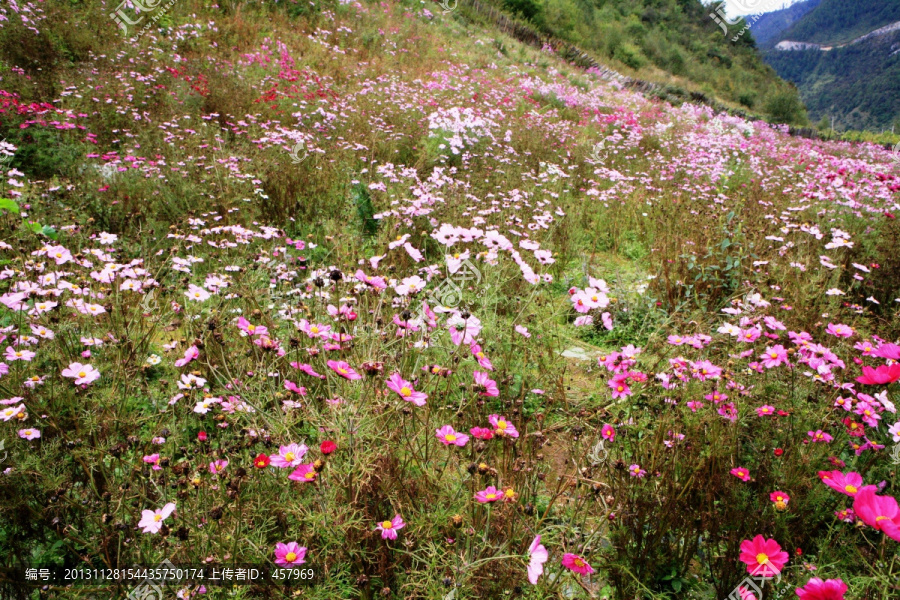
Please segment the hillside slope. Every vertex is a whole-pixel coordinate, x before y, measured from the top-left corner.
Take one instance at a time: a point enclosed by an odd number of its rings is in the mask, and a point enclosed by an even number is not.
[[[822,0],[807,0],[793,4],[786,8],[762,14],[753,24],[751,31],[753,37],[760,48],[769,48],[784,38],[781,34],[820,4]]]
[[[769,45],[779,44],[765,51],[764,58],[783,78],[796,84],[813,121],[834,119],[835,127],[842,129],[880,129],[900,125],[900,30],[893,25],[900,20],[900,0],[881,3],[849,3],[838,0],[823,0],[819,5],[769,41]],[[795,43],[820,44],[822,48],[782,50],[782,48],[803,46]]]
[[[890,452],[895,415],[900,331],[900,160],[881,146],[792,138],[786,126],[748,120],[688,101],[674,105],[629,89],[600,69],[578,69],[553,49],[523,44],[462,11],[419,2],[180,0],[146,14],[124,13],[137,27],[117,28],[104,1],[0,4],[0,341],[7,343],[0,365],[0,592],[2,600],[86,600],[154,597],[147,575],[170,569],[165,597],[183,600],[719,599],[736,596],[750,569],[778,567],[778,594],[822,598],[881,599],[897,586],[894,533],[871,506],[893,508],[900,490]],[[850,483],[866,504],[853,519]]]

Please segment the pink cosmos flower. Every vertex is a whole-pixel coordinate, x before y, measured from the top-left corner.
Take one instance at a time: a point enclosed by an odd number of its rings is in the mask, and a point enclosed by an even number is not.
[[[289,380],[285,380],[283,386],[288,390],[299,395],[304,396],[307,394],[307,390],[304,386],[299,386],[293,382]]]
[[[162,509],[152,510],[143,510],[141,519],[138,524],[138,527],[143,529],[144,533],[158,533],[162,527],[164,520],[169,517],[176,508],[176,504],[169,502]]]
[[[325,364],[339,375],[349,380],[357,380],[362,379],[362,376],[355,371],[348,363],[341,361],[330,360]]]
[[[242,316],[237,319],[237,327],[243,332],[249,335],[268,335],[268,331],[267,327],[254,325],[249,322],[245,317]]]
[[[609,424],[604,424],[601,429],[601,437],[605,440],[610,442],[614,442],[616,436],[616,432],[615,427]]]
[[[528,548],[528,582],[532,585],[537,585],[537,580],[544,572],[544,563],[550,559],[550,555],[541,543],[541,536],[537,535]]]
[[[5,359],[11,362],[19,360],[28,361],[30,362],[37,353],[27,350],[16,350],[9,346],[7,346],[5,353]]]
[[[301,482],[312,482],[316,480],[318,474],[315,470],[313,464],[309,463],[310,464],[300,464],[288,477],[288,479]]]
[[[758,600],[754,593],[744,586],[739,586],[737,589],[741,600]]]
[[[465,446],[469,438],[469,436],[455,431],[450,425],[446,425],[436,430],[437,438],[445,445],[455,445],[459,447]]]
[[[489,422],[494,428],[494,433],[498,435],[504,435],[513,438],[519,438],[519,433],[513,424],[512,424],[503,417],[495,414],[493,414],[488,417]]]
[[[485,396],[494,397],[499,396],[499,389],[497,386],[496,381],[490,379],[487,373],[483,373],[475,370],[473,374],[476,387],[480,387],[481,391],[481,395]]]
[[[632,464],[629,468],[629,472],[632,477],[643,478],[646,474],[646,470],[642,469],[639,464]]]
[[[160,461],[160,456],[157,452],[153,454],[144,456],[142,457],[143,462],[152,465],[152,469],[156,471],[161,470]]]
[[[526,327],[520,325],[516,325],[514,329],[518,333],[523,336],[527,338],[529,338],[532,336]],[[538,538],[539,540],[539,535]]]
[[[855,513],[865,523],[871,527],[884,533],[895,541],[900,541],[900,513],[896,499],[890,496],[876,496],[877,486],[869,485],[859,490],[855,497],[853,508]]]
[[[281,567],[287,568],[299,565],[305,563],[305,556],[308,548],[299,546],[296,542],[291,542],[287,543],[277,543],[275,550],[275,564]]]
[[[832,335],[842,338],[846,338],[851,337],[854,333],[853,329],[847,325],[841,324],[837,324],[829,323],[826,329],[826,333]]]
[[[748,470],[743,468],[735,468],[730,471],[731,474],[745,482],[750,480],[750,475]]]
[[[491,503],[500,500],[503,496],[503,492],[492,486],[490,486],[485,489],[476,493],[474,498],[480,503]]]
[[[840,579],[831,579],[824,581],[818,578],[811,578],[803,588],[797,588],[795,591],[800,600],[844,600],[844,593],[848,590],[848,586]]]
[[[446,324],[451,334],[451,339],[454,344],[458,346],[462,344],[471,344],[480,333],[482,328],[481,321],[472,314],[467,319],[463,319],[460,313],[456,313],[447,320]]]
[[[309,448],[304,444],[291,443],[285,446],[279,446],[279,454],[274,454],[270,456],[271,464],[276,467],[281,468],[288,468],[295,467],[301,464],[303,459]]]
[[[73,362],[68,367],[62,371],[62,376],[75,379],[74,383],[77,385],[87,385],[100,378],[100,372],[90,365]]]
[[[396,540],[398,536],[397,531],[405,527],[405,523],[399,514],[396,514],[392,520],[380,522],[375,529],[381,531],[382,539],[387,539]]]
[[[29,441],[35,439],[40,438],[41,435],[39,430],[35,429],[23,429],[18,431],[19,437]]]
[[[227,460],[223,459],[220,459],[209,463],[209,469],[210,473],[215,474],[221,473],[227,466],[229,464]]]
[[[785,510],[790,500],[790,496],[784,492],[778,491],[770,493],[770,500],[774,503],[776,510]]]
[[[775,413],[775,408],[769,405],[765,405],[756,409],[757,413],[760,417],[771,415]]]
[[[326,378],[314,370],[311,365],[294,361],[290,363],[291,367],[298,369],[310,376],[322,379]]]
[[[881,365],[875,369],[867,366],[862,367],[863,375],[855,380],[863,385],[883,385],[892,383],[896,381],[900,380],[900,363],[896,363],[892,365]]]
[[[833,437],[827,433],[826,433],[821,430],[814,431],[808,431],[808,436],[812,438],[811,442],[818,443],[828,443],[832,441]]]
[[[562,565],[573,572],[583,575],[587,575],[593,573],[594,569],[580,556],[570,553],[565,553],[562,560]]]
[[[780,344],[767,349],[759,356],[760,360],[765,368],[769,369],[777,367],[783,364],[788,364],[788,357],[787,350]]]
[[[394,373],[387,381],[387,387],[399,395],[405,400],[413,403],[417,406],[424,406],[428,397],[427,394],[415,390],[412,383],[403,379],[399,373]]]
[[[470,349],[473,355],[476,359],[478,363],[482,368],[492,371],[493,367],[491,362],[486,356],[482,350],[481,346],[477,344],[473,344]]]
[[[741,552],[739,560],[747,565],[747,572],[756,577],[771,578],[779,574],[789,559],[789,556],[774,539],[765,539],[762,535],[758,535],[752,540],[743,540],[740,546]]]
[[[846,508],[835,512],[835,516],[843,522],[852,523],[856,522],[856,517],[855,513],[852,508]]]
[[[475,427],[470,429],[470,432],[475,438],[485,440],[489,440],[493,438],[493,431],[487,428]]]
[[[199,351],[196,345],[192,345],[191,347],[186,350],[182,359],[178,359],[174,363],[176,367],[181,367],[186,365],[195,359],[199,358]]]

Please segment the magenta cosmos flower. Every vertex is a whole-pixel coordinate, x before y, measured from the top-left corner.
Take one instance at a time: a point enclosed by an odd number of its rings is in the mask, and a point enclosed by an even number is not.
[[[296,542],[291,542],[287,543],[277,543],[275,550],[275,564],[284,567],[290,567],[299,565],[305,563],[305,556],[308,548],[299,546]]]
[[[840,579],[831,579],[824,581],[818,578],[811,578],[803,588],[797,588],[795,592],[800,600],[844,600],[844,593],[848,590],[848,586]]]
[[[580,556],[570,553],[565,553],[562,560],[562,565],[572,571],[579,574],[584,575],[590,574],[594,572],[594,569]]]
[[[317,474],[312,463],[308,464],[300,464],[287,478],[294,481],[307,482],[312,482],[316,480]]]
[[[834,471],[820,471],[818,474],[822,482],[837,491],[851,497],[855,497],[859,489],[863,487],[863,478],[859,473],[853,472],[844,473],[836,470]]]
[[[396,514],[392,520],[380,522],[375,529],[381,531],[382,539],[387,539],[396,540],[398,536],[397,531],[406,526],[400,514]]]
[[[494,397],[499,396],[499,389],[495,381],[489,378],[488,373],[483,373],[475,370],[473,374],[475,384],[477,388],[480,388],[481,395],[485,396]]]
[[[605,440],[612,442],[615,440],[616,435],[616,431],[614,427],[609,424],[604,424],[601,429],[601,437]]]
[[[773,347],[767,348],[759,357],[763,366],[768,369],[774,368],[788,363],[788,355],[787,350],[780,344]]]
[[[744,468],[735,468],[730,471],[731,474],[745,482],[750,480],[750,475],[748,470]]]
[[[488,417],[489,422],[494,428],[494,433],[498,435],[503,435],[508,436],[511,438],[519,438],[519,433],[513,425],[503,417],[495,414],[493,414]]]
[[[779,491],[775,491],[770,494],[770,500],[775,506],[776,510],[785,510],[787,506],[790,501],[790,496],[786,493]]]
[[[446,425],[436,430],[437,438],[445,445],[455,445],[461,447],[465,446],[469,438],[469,436],[455,431],[450,425]]]
[[[772,578],[780,572],[789,559],[788,553],[783,551],[778,543],[773,539],[765,539],[762,535],[758,535],[752,540],[743,540],[740,546],[741,552],[739,560],[747,565],[747,570],[751,575],[766,578]]]
[[[503,492],[492,486],[490,486],[485,489],[476,493],[474,498],[480,503],[491,503],[500,500],[503,496]]]
[[[639,464],[632,464],[629,468],[629,474],[633,477],[643,478],[646,474],[646,470],[642,469]]]
[[[541,535],[537,535],[534,539],[529,548],[529,564],[527,569],[528,579],[532,585],[536,585],[538,580],[544,569],[543,565],[549,560],[549,554],[545,547],[540,543],[541,539]]]
[[[309,448],[303,444],[292,443],[285,446],[280,446],[278,454],[270,455],[271,465],[281,468],[288,468],[295,467],[301,464],[303,459]]]
[[[175,503],[169,502],[162,509],[152,510],[143,510],[141,519],[138,524],[138,527],[143,529],[144,533],[158,533],[162,527],[164,520],[170,516],[176,507]]]
[[[387,387],[396,393],[405,400],[413,403],[418,406],[422,406],[426,404],[427,394],[415,390],[412,383],[403,379],[399,373],[394,373],[387,381]]]
[[[877,530],[881,531],[896,541],[900,541],[900,509],[895,498],[888,496],[880,496],[876,495],[877,486],[871,485],[861,488],[855,497],[853,508],[855,513],[863,522]]]
[[[227,466],[229,464],[227,460],[221,459],[209,463],[209,467],[210,473],[214,474],[218,474],[222,472]]]
[[[62,371],[62,376],[75,379],[74,383],[77,385],[87,385],[100,378],[100,372],[90,365],[73,362],[68,367]]]
[[[491,362],[486,356],[483,351],[481,346],[477,344],[473,344],[470,349],[473,355],[476,359],[478,363],[482,368],[492,371],[493,367]]]
[[[348,363],[341,361],[330,360],[325,364],[339,375],[349,380],[357,380],[362,379],[362,376],[355,371]]]

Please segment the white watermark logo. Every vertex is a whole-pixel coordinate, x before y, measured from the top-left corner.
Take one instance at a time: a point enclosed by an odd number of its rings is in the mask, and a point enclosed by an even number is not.
[[[591,466],[596,467],[606,462],[608,457],[608,451],[605,447],[605,440],[601,439],[592,448],[587,457],[590,462]]]
[[[896,162],[900,163],[900,142],[898,142],[893,148],[892,155],[892,159]]]
[[[304,141],[300,139],[294,146],[289,154],[291,158],[292,163],[299,164],[306,160],[309,156],[309,154]]]
[[[767,558],[764,562],[756,566],[745,579],[741,581],[738,585],[725,600],[742,600],[747,597],[747,593],[752,593],[757,600],[763,600],[763,593],[762,589],[767,581],[772,579],[773,574],[774,576],[773,586],[778,585],[781,581],[781,571]],[[774,598],[779,598],[783,593],[777,593]]]
[[[5,450],[5,440],[0,439],[0,453],[2,453],[2,456],[0,456],[0,463],[4,462],[8,456],[8,454]]]
[[[743,14],[732,18],[727,17],[725,13],[725,2],[723,0],[711,5],[713,12],[708,15],[722,29],[724,36],[729,36],[728,27],[738,25],[742,20],[746,21],[744,27],[735,35],[731,39],[732,43],[736,41],[757,22],[762,14],[781,8],[783,0],[735,0],[732,4]]]
[[[440,5],[443,10],[442,12],[445,14],[450,12],[456,9],[458,5],[458,0],[445,0],[441,0]]]
[[[605,141],[601,141],[594,144],[591,152],[589,156],[593,162],[602,162],[600,154],[605,148]]]
[[[140,37],[174,4],[176,0],[170,0],[165,6],[160,9],[161,0],[123,0],[116,9],[110,16],[115,24],[122,30],[123,34],[127,36],[129,33],[129,26],[136,26],[143,22],[145,18],[149,17],[150,22],[145,25],[138,36]]]
[[[458,308],[462,302],[464,287],[469,286],[478,286],[483,278],[479,269],[468,259],[462,261],[453,268],[448,264],[448,275],[439,286],[428,291],[424,299],[432,308],[440,306],[449,309]],[[424,302],[420,312],[419,317],[424,319]],[[486,286],[476,294],[481,295],[490,286]]]
[[[891,452],[891,460],[892,464],[896,465],[900,465],[900,444],[896,444],[893,448]],[[0,449],[2,449],[2,446],[0,446]]]
[[[155,578],[149,579],[133,590],[126,596],[126,600],[163,600],[163,590],[160,584],[165,584],[165,577]],[[165,558],[153,571],[157,572],[168,572],[175,569],[175,565]]]

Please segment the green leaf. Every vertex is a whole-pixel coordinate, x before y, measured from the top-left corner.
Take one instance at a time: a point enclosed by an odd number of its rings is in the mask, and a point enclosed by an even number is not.
[[[58,235],[56,230],[53,226],[44,225],[41,229],[41,233],[47,237],[54,240],[58,240]]]
[[[5,198],[0,198],[0,210],[6,210],[18,214],[20,211],[18,204],[13,201],[13,200]]]

